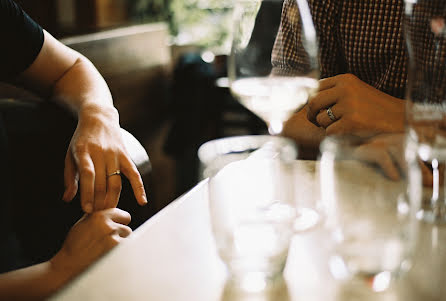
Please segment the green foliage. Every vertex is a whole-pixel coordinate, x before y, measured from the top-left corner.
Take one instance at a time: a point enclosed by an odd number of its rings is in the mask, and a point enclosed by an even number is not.
[[[214,50],[214,52],[227,52],[229,47],[230,41],[229,42],[232,22],[232,12],[233,0],[130,0],[130,9],[133,20],[145,22],[156,21],[167,21],[169,25],[171,33],[175,43],[180,44],[192,44],[204,48]]]

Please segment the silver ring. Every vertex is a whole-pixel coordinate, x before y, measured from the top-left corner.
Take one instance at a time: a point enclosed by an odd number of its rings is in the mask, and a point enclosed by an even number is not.
[[[333,121],[336,121],[336,118],[331,109],[331,107],[328,107],[327,110],[327,114],[329,118]]]
[[[107,178],[108,178],[115,175],[120,175],[121,173],[121,171],[120,170],[116,170],[116,171],[108,175],[107,174]]]

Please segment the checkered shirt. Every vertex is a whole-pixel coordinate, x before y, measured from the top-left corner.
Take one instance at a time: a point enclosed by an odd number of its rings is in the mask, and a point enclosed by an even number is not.
[[[400,98],[404,97],[407,78],[408,57],[403,32],[403,22],[404,4],[403,0],[308,0],[319,42],[319,63],[321,79],[339,74],[351,73],[370,85],[386,93]],[[284,0],[281,24],[272,55],[272,62],[275,72],[288,73],[294,70],[307,68],[305,59],[300,59],[306,55],[300,43],[299,16],[296,0]]]

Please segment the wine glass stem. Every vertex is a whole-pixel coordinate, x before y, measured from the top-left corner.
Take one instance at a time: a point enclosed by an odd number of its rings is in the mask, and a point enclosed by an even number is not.
[[[268,126],[268,131],[270,135],[279,135],[282,131],[283,127],[283,123],[282,121],[274,120],[270,122]]]

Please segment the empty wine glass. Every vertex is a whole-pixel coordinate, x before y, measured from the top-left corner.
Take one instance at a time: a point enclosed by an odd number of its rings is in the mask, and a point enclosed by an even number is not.
[[[238,101],[266,122],[268,126],[269,133],[273,135],[281,133],[285,121],[290,118],[292,114],[306,103],[309,96],[317,90],[319,75],[317,39],[308,4],[305,0],[240,0],[235,2],[233,37],[231,52],[229,59],[228,72],[231,92]],[[292,6],[287,9],[282,11],[282,6]]]

